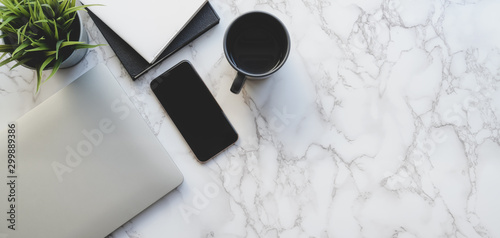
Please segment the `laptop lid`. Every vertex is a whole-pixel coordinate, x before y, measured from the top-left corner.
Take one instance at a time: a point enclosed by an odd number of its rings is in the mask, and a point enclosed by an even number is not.
[[[104,237],[109,234],[182,183],[183,177],[178,169],[110,72],[105,66],[100,64],[23,116],[15,122],[15,131],[10,130],[6,134],[15,136],[14,160],[9,161],[5,159],[1,160],[0,178],[4,181],[1,185],[0,210],[3,217],[0,221],[0,234],[10,238],[40,237],[63,238],[73,238]],[[2,133],[0,153],[7,155],[6,147],[8,136]]]

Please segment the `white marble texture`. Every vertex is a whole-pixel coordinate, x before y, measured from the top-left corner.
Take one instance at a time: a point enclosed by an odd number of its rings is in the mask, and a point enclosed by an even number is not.
[[[113,233],[110,238],[204,237],[360,237],[403,238],[456,237],[500,237],[500,27],[500,1],[404,0],[352,0],[348,1],[316,0],[287,1],[281,0],[209,0],[221,17],[220,24],[134,83],[109,47],[92,48],[84,61],[75,67],[60,72],[43,86],[41,94],[33,98],[34,72],[23,68],[9,71],[7,67],[0,67],[0,121],[2,125],[19,117],[96,64],[105,63],[112,71],[184,174],[186,180],[180,187]],[[240,139],[235,146],[208,163],[199,164],[148,87],[152,79],[184,58],[192,62],[240,135]],[[252,10],[267,11],[279,17],[289,29],[292,41],[291,55],[284,67],[269,79],[261,82],[248,82],[240,95],[230,93],[229,88],[235,74],[223,55],[222,40],[225,29],[236,16]],[[106,43],[88,16],[86,24],[93,42]]]

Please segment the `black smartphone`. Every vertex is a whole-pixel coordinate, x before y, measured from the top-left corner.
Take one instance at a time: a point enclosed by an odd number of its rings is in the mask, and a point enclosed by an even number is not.
[[[154,93],[172,120],[199,161],[204,162],[214,157],[237,141],[238,135],[225,115],[223,111],[199,75],[188,61],[181,61],[181,62],[153,80],[150,85]]]

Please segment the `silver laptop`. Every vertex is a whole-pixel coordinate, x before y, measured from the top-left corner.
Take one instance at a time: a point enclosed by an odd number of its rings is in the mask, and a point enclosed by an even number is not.
[[[178,169],[110,72],[105,66],[99,65],[91,70],[23,116],[15,122],[15,129],[2,133],[0,140],[0,182],[0,212],[0,237],[16,238],[39,237],[62,238],[93,238],[106,236],[182,183],[183,177]],[[15,150],[6,151],[7,145],[14,144]],[[8,155],[5,160],[3,155]]]

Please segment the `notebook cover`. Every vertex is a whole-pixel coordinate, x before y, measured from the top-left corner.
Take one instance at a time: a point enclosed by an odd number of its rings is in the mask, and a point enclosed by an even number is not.
[[[93,13],[87,9],[90,16],[116,54],[119,59],[134,81],[152,68],[170,56],[219,23],[220,19],[215,11],[208,1],[186,26],[168,46],[158,58],[157,60],[150,64],[139,54]]]
[[[199,11],[206,4],[207,0],[143,0],[139,1],[135,0],[79,0],[84,4],[90,5],[95,4],[102,4],[99,6],[89,6],[89,9],[126,42],[149,63],[153,63],[171,42]]]

